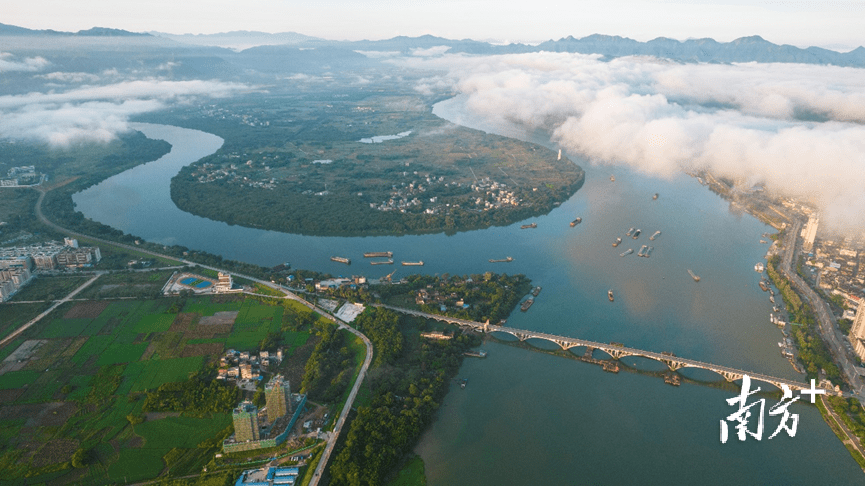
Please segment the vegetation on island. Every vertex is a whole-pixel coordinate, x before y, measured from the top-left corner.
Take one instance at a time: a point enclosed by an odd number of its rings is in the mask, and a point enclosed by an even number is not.
[[[382,302],[398,306],[413,308],[432,314],[440,314],[475,321],[496,324],[507,318],[520,301],[531,289],[531,280],[521,274],[511,275],[488,272],[482,274],[465,275],[461,276],[447,274],[439,275],[413,275],[406,277],[405,283],[398,285],[383,285],[375,287],[375,292],[381,296]]]
[[[387,96],[367,94],[329,101],[323,109],[320,93],[293,95],[270,94],[267,98],[248,96],[222,106],[223,112],[243,111],[256,122],[226,131],[222,122],[202,123],[206,113],[196,113],[193,122],[227,139],[225,145],[216,153],[182,169],[171,183],[172,200],[183,210],[215,220],[257,228],[316,235],[357,235],[453,232],[511,223],[548,212],[569,197],[583,184],[584,171],[567,159],[558,160],[555,152],[539,146],[454,125],[433,115],[427,98],[400,94]],[[372,144],[373,136],[393,134],[391,138]],[[292,103],[273,102],[289,95]]]

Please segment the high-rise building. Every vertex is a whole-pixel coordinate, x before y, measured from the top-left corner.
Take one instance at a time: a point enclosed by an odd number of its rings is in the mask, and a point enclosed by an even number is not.
[[[811,215],[807,224],[803,230],[802,229],[801,235],[804,239],[803,244],[803,250],[810,252],[813,248],[814,243],[819,225],[819,218]]]
[[[865,341],[865,303],[861,303],[856,314],[850,333],[849,338],[857,355],[865,362]]]
[[[215,292],[228,292],[232,290],[233,284],[231,274],[219,272],[218,275],[218,281],[215,287]]]
[[[233,410],[233,420],[235,432],[235,438],[236,442],[258,441],[260,437],[259,433],[258,410],[256,406],[251,401],[243,401]]]
[[[265,391],[267,410],[267,417],[269,422],[272,423],[277,419],[291,412],[290,387],[290,383],[284,379],[282,375],[276,375],[265,385]]]

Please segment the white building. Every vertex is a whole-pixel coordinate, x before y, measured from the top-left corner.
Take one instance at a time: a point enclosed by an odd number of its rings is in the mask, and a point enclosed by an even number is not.
[[[813,246],[816,236],[817,231],[819,224],[819,219],[818,217],[811,215],[807,224],[803,230],[802,229],[801,235],[804,240],[803,245],[803,250],[810,252],[813,248]]]
[[[865,305],[860,305],[858,310],[850,332],[849,339],[852,344],[857,355],[865,362]]]

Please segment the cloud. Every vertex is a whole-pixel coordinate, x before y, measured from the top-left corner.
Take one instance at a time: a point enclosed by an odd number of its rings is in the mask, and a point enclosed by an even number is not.
[[[424,57],[441,56],[452,47],[443,45],[441,46],[434,46],[426,49],[422,48],[415,48],[411,49],[411,55],[419,57]]]
[[[84,141],[105,142],[114,139],[118,133],[128,131],[128,120],[133,116],[162,109],[169,103],[183,103],[200,96],[223,97],[249,88],[242,84],[211,81],[185,81],[139,80],[99,86],[85,86],[63,92],[35,93],[0,96],[0,137],[42,140],[56,146],[67,146],[72,143]]]
[[[36,77],[51,81],[80,84],[85,83],[94,83],[100,80],[99,76],[93,74],[81,72],[52,72],[44,75],[40,75]]]
[[[546,130],[564,149],[586,156],[592,163],[626,165],[643,172],[665,176],[691,169],[707,169],[718,175],[764,184],[771,189],[816,202],[824,212],[823,220],[836,229],[865,228],[865,69],[780,63],[708,64],[683,64],[646,57],[621,58],[606,62],[593,55],[542,52],[530,54],[479,57],[449,54],[435,59],[406,58],[403,62],[413,66],[446,70],[447,75],[419,82],[415,89],[425,93],[449,84],[465,95],[467,109],[491,123]]]
[[[0,73],[16,71],[31,72],[40,71],[49,65],[51,63],[42,57],[26,58],[20,61],[13,59],[16,57],[12,55],[13,54],[0,52]]]

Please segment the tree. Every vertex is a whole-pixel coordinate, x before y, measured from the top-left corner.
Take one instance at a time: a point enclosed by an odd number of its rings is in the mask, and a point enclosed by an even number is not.
[[[87,467],[91,459],[91,449],[86,449],[82,447],[77,449],[73,455],[71,461],[71,465],[76,468],[83,468]]]

